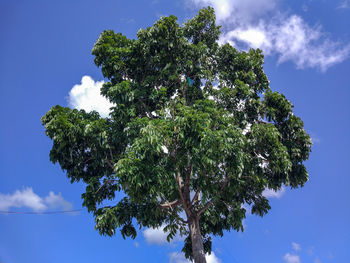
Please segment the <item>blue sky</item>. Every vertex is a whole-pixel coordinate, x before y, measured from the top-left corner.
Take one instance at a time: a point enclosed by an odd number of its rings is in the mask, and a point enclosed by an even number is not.
[[[221,42],[230,42],[241,50],[251,47],[264,49],[265,56],[265,69],[272,89],[284,93],[294,105],[295,113],[301,117],[314,142],[310,159],[306,163],[311,178],[302,189],[293,190],[285,189],[277,193],[267,192],[272,208],[264,218],[248,215],[244,223],[246,228],[243,233],[231,232],[220,238],[214,238],[213,253],[207,262],[262,263],[341,263],[349,262],[350,254],[350,178],[349,174],[350,96],[350,0],[297,0],[293,1],[277,0],[210,0],[96,1],[0,0],[0,112],[2,112],[0,130],[0,210],[41,212],[80,209],[82,202],[80,196],[84,189],[84,184],[71,185],[60,167],[49,162],[50,141],[45,135],[40,119],[53,105],[60,105],[97,110],[106,115],[106,103],[96,95],[103,80],[100,70],[94,66],[91,48],[103,29],[112,29],[134,39],[137,30],[151,25],[161,16],[175,14],[181,23],[194,16],[200,7],[210,5],[216,9],[218,24],[224,25]],[[181,253],[182,243],[180,238],[169,244],[164,243],[164,236],[160,230],[146,229],[140,230],[136,240],[124,240],[119,233],[112,238],[100,236],[94,229],[94,218],[83,209],[80,213],[47,215],[0,214],[0,263],[36,262],[165,262],[175,263],[186,262]]]

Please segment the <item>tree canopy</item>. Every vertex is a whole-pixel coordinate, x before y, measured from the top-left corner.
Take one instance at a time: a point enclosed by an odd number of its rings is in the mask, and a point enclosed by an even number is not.
[[[98,231],[103,235],[114,235],[116,229],[120,229],[122,236],[135,238],[137,232],[135,227],[158,227],[165,225],[169,240],[179,233],[185,237],[183,253],[197,262],[205,262],[204,253],[211,251],[211,236],[223,235],[224,231],[243,230],[242,220],[245,218],[247,203],[253,214],[263,216],[270,208],[269,202],[262,194],[265,189],[278,190],[284,185],[294,188],[304,185],[309,178],[303,162],[308,159],[311,147],[310,137],[304,130],[302,120],[293,114],[293,105],[280,93],[271,91],[268,80],[263,70],[264,57],[261,50],[240,51],[228,44],[219,45],[220,27],[216,25],[214,10],[209,7],[201,10],[196,16],[180,26],[175,16],[161,17],[153,26],[137,31],[137,39],[130,39],[120,33],[109,30],[103,32],[92,49],[95,63],[109,81],[103,84],[101,94],[114,104],[108,118],[103,118],[97,113],[57,106],[51,108],[42,119],[47,134],[53,141],[49,159],[54,163],[58,162],[72,183],[82,181],[87,184],[86,191],[82,194],[83,204],[94,215]]]

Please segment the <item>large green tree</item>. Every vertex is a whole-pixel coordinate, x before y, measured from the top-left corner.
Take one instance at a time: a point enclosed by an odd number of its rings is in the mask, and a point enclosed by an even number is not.
[[[98,113],[56,106],[50,109],[42,119],[47,135],[54,141],[49,159],[54,163],[58,162],[72,182],[82,181],[87,184],[86,191],[82,194],[83,204],[95,216],[97,230],[104,235],[114,235],[116,229],[120,229],[122,235],[135,238],[137,232],[134,226],[155,228],[164,225],[170,241],[177,233],[185,237],[183,252],[197,263],[205,262],[205,253],[211,253],[211,236],[222,236],[224,231],[243,230],[242,221],[245,217],[247,204],[253,214],[263,216],[270,208],[268,200],[262,194],[265,189],[279,190],[284,184],[293,188],[301,186],[309,179],[303,162],[310,156],[311,139],[303,127],[303,122],[292,113],[293,106],[281,93],[271,91],[268,80],[263,70],[263,55],[261,50],[238,51],[229,44],[219,45],[220,27],[215,24],[214,10],[208,7],[199,11],[198,15],[180,26],[175,16],[163,17],[151,27],[139,30],[135,40],[109,30],[101,34],[92,51],[96,65],[102,69],[103,76],[109,80],[102,86],[101,93],[114,105],[108,118],[101,118]],[[105,205],[104,200],[113,200],[112,205]]]

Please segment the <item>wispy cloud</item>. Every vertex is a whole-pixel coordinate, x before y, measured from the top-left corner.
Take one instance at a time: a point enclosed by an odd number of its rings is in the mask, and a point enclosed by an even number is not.
[[[173,252],[169,255],[170,261],[169,259],[169,263],[190,263],[193,262],[185,258],[184,254],[179,252]],[[214,252],[212,252],[209,256],[207,253],[206,258],[207,263],[221,263],[221,260],[217,257],[216,256]]]
[[[265,189],[262,194],[263,194],[264,197],[269,198],[277,198],[277,199],[284,195],[285,191],[286,191],[284,186],[280,190],[276,191],[275,191],[271,189]]]
[[[222,43],[230,43],[241,49],[255,48],[259,48],[263,50],[265,55],[278,56],[278,63],[283,63],[289,61],[293,62],[298,69],[311,68],[317,68],[324,72],[330,67],[347,59],[350,54],[350,44],[344,44],[339,41],[332,40],[329,35],[323,31],[321,26],[310,26],[301,16],[294,14],[288,14],[279,9],[278,0],[248,0],[244,1],[232,0],[187,0],[193,2],[199,6],[211,5],[215,8],[218,22],[224,25],[224,33],[219,41]],[[345,1],[342,6],[347,6],[349,1]]]
[[[310,257],[311,256],[315,253],[314,252],[315,247],[313,246],[312,246],[307,249],[307,253]]]
[[[301,263],[300,257],[299,256],[294,254],[286,253],[284,257],[283,258],[286,263]]]
[[[293,61],[298,69],[309,68],[318,68],[324,72],[330,67],[345,60],[349,56],[350,50],[350,45],[344,45],[327,38],[321,27],[311,27],[299,16],[293,15],[289,17],[277,19],[271,23],[261,22],[255,26],[243,27],[232,30],[225,34],[220,42],[225,42],[230,41],[236,43],[236,46],[259,48],[263,50],[266,55],[274,55],[278,56],[278,63],[282,63],[288,61]]]
[[[315,135],[316,134],[311,133],[311,140],[313,144],[317,144],[321,142],[320,138]]]
[[[73,206],[70,202],[66,201],[62,196],[61,193],[55,194],[54,192],[50,191],[46,197],[41,197],[35,193],[31,187],[27,187],[22,190],[17,190],[12,194],[4,194],[0,193],[0,210],[7,211],[11,208],[15,207],[18,208],[25,207],[31,209],[35,211],[44,211],[50,209],[54,209],[71,210]]]
[[[61,193],[56,194],[52,191],[50,191],[48,197],[47,195],[44,199],[44,202],[47,206],[48,208],[53,209],[71,210],[73,207],[71,203],[67,201],[62,197]]]
[[[301,245],[297,243],[293,242],[292,243],[292,247],[294,251],[300,251],[301,249]]]
[[[338,6],[338,8],[343,9],[345,9],[350,8],[350,0],[342,0]]]
[[[95,81],[89,76],[83,76],[80,84],[74,85],[69,94],[68,100],[69,106],[75,108],[79,109],[83,109],[88,112],[94,110],[98,112],[102,117],[106,117],[109,115],[110,109],[114,105],[111,103],[104,97],[100,94],[100,90],[104,82],[104,81]]]
[[[308,10],[308,6],[305,4],[302,5],[302,10],[305,12],[309,11]]]

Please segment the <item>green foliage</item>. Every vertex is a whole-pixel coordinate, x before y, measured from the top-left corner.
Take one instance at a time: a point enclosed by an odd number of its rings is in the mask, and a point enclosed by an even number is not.
[[[270,210],[269,201],[261,194],[266,187],[278,191],[284,184],[295,188],[301,186],[309,179],[303,162],[310,156],[311,139],[303,127],[303,122],[292,113],[293,106],[283,95],[270,90],[268,80],[263,70],[263,53],[259,50],[239,51],[228,44],[220,46],[217,42],[221,30],[215,23],[215,15],[212,8],[206,8],[199,11],[197,16],[180,26],[175,16],[163,17],[151,27],[139,30],[135,40],[109,30],[101,34],[92,51],[97,66],[101,67],[104,76],[110,80],[103,85],[101,94],[115,104],[108,118],[101,118],[97,112],[88,113],[59,106],[52,107],[42,119],[47,135],[54,141],[49,159],[54,163],[58,162],[73,183],[81,180],[87,184],[86,191],[82,194],[83,204],[95,216],[97,228],[102,235],[113,235],[119,228],[123,237],[136,237],[135,223],[142,227],[158,227],[165,223],[169,241],[178,233],[187,236],[183,250],[187,257],[192,257],[191,239],[186,220],[198,217],[205,251],[211,253],[211,235],[223,236],[223,230],[243,230],[242,221],[245,217],[244,203],[250,205],[253,213],[262,216]],[[104,205],[105,200],[114,200],[118,204],[108,206]]]

